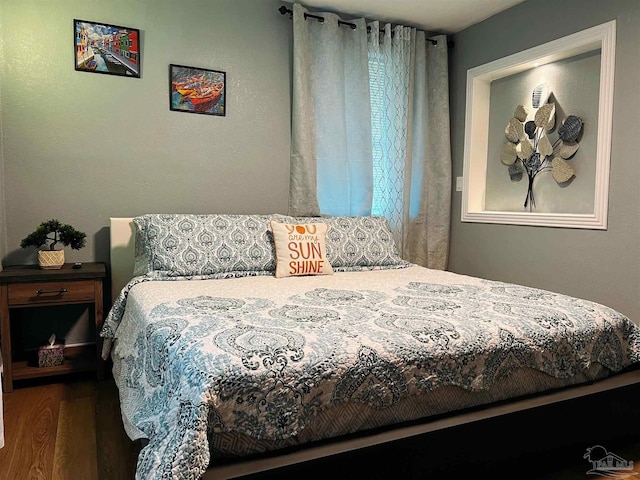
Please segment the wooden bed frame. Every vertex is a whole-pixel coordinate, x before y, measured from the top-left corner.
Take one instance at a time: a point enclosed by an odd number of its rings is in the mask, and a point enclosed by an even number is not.
[[[483,407],[463,412],[455,412],[416,424],[409,424],[386,430],[362,434],[356,437],[342,438],[326,443],[322,442],[292,451],[287,451],[216,466],[207,471],[202,479],[209,480],[231,479],[307,462],[356,450],[410,438],[454,427],[525,411],[536,408],[582,398],[599,393],[609,392],[634,385],[640,386],[640,368],[601,380],[516,400]],[[134,261],[134,226],[131,218],[110,217],[110,257],[112,297],[115,299],[121,290],[132,277]]]

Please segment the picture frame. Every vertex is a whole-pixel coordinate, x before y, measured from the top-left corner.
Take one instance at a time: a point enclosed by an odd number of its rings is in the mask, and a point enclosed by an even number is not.
[[[219,116],[226,116],[226,72],[222,71],[174,64],[169,65],[169,92],[170,110],[180,112]]]
[[[608,22],[480,66],[468,70],[467,79],[463,178],[461,222],[471,222],[607,230],[608,203],[615,58],[616,20]],[[597,132],[591,131],[590,135],[596,135],[594,177],[591,199],[592,211],[581,213],[565,211],[542,212],[493,210],[486,208],[491,88],[492,82],[529,71],[541,66],[549,65],[587,55],[591,52],[600,52],[599,88],[596,108]],[[570,200],[571,187],[567,187],[567,196]],[[501,163],[492,157],[491,162]]]
[[[135,78],[140,78],[141,70],[140,33],[139,29],[105,23],[74,19],[74,66],[76,71],[105,74]]]

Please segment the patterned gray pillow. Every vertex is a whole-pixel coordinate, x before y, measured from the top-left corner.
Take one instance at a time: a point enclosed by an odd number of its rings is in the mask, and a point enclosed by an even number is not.
[[[162,272],[169,277],[207,275],[229,272],[275,271],[275,259],[272,236],[270,229],[271,215],[189,214],[146,214],[133,219],[137,230],[136,237],[143,245],[142,249],[136,248],[135,270],[138,275],[153,271]]]
[[[319,222],[326,223],[329,227],[327,234],[327,257],[334,271],[348,271],[367,270],[381,268],[401,268],[411,265],[399,256],[395,242],[386,218],[375,216],[356,216],[352,217],[344,216],[298,217],[278,216],[279,221],[291,223],[312,223]]]
[[[150,259],[147,252],[145,237],[142,231],[134,219],[134,228],[135,232],[134,245],[134,249],[135,253],[134,258],[134,267],[133,276],[135,277],[144,275],[151,271],[151,266]]]

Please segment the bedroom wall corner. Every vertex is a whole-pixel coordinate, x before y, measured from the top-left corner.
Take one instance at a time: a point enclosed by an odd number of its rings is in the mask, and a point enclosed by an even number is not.
[[[529,0],[452,36],[456,46],[451,55],[450,66],[453,178],[463,175],[466,93],[466,76],[469,69],[614,19],[617,23],[616,60],[610,178],[608,230],[603,231],[460,222],[462,193],[452,192],[451,256],[449,269],[455,272],[526,285],[567,294],[605,304],[629,316],[636,324],[640,324],[640,191],[640,167],[634,141],[640,128],[640,90],[636,87],[640,74],[640,45],[637,32],[640,27],[640,3],[635,0],[612,0],[604,4],[597,0]]]

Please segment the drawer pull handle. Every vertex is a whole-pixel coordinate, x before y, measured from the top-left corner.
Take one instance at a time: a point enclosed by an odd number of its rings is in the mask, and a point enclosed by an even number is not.
[[[53,290],[48,290],[40,289],[36,291],[37,296],[38,295],[47,294],[63,294],[68,292],[69,291],[65,288],[59,288],[61,289]]]

